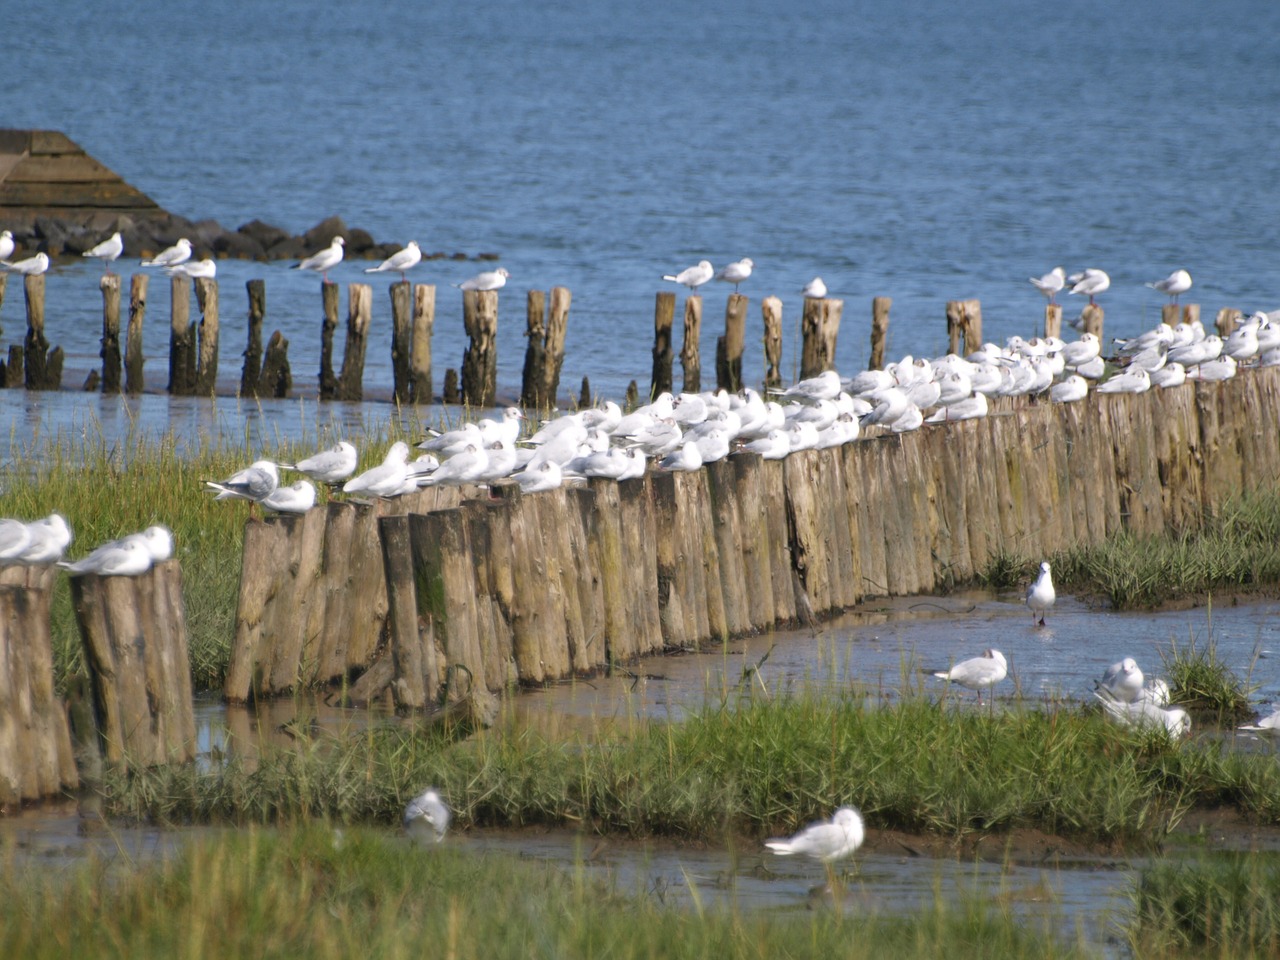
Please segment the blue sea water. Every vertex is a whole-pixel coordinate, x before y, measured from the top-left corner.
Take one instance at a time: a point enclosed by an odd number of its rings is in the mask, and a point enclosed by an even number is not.
[[[654,292],[673,286],[658,279],[706,257],[717,265],[750,255],[757,271],[741,290],[752,298],[746,376],[762,375],[758,299],[776,293],[786,304],[785,371],[793,371],[802,285],[817,274],[845,301],[837,364],[847,374],[866,365],[871,298],[893,297],[889,356],[945,352],[945,300],[981,298],[987,340],[1038,331],[1044,301],[1025,279],[1057,265],[1108,270],[1107,333],[1123,336],[1156,323],[1163,298],[1142,286],[1186,267],[1207,320],[1222,306],[1271,310],[1280,300],[1277,224],[1280,220],[1279,4],[1249,0],[1039,4],[1002,0],[877,4],[830,0],[698,4],[489,0],[463,4],[249,2],[154,4],[128,1],[8,10],[0,48],[9,86],[0,126],[58,128],[171,211],[233,227],[257,217],[299,233],[332,213],[386,241],[418,240],[425,250],[499,252],[512,277],[502,297],[499,375],[504,392],[519,390],[525,290],[565,284],[574,294],[562,387],[568,392],[587,374],[597,392],[619,397],[630,378],[648,386]],[[223,374],[236,375],[244,340],[244,280],[267,278],[268,328],[286,332],[298,385],[311,388],[319,351],[319,282],[275,264],[222,262]],[[60,268],[49,280],[49,337],[68,351],[71,370],[97,364],[100,307],[93,262]],[[483,266],[433,260],[410,277],[439,285],[435,347],[437,380],[462,357],[461,303],[449,287]],[[390,382],[388,298],[378,288],[366,383],[385,390]],[[146,332],[152,385],[166,381],[167,293],[154,286]],[[707,287],[702,346],[708,371],[728,286]],[[21,298],[14,284],[0,320],[10,341],[21,332]],[[334,271],[341,283],[366,280],[357,261]]]

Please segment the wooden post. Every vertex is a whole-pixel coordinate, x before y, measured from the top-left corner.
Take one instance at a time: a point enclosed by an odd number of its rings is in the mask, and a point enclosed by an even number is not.
[[[551,407],[555,406],[564,356],[568,316],[572,298],[571,291],[563,286],[552,287],[544,355],[542,392],[546,404]]]
[[[446,404],[461,404],[462,398],[458,383],[458,375],[456,370],[452,368],[446,368],[442,394],[442,402]]]
[[[411,373],[413,402],[417,404],[430,404],[433,398],[432,363],[432,337],[436,289],[434,285],[416,283],[414,290],[413,330],[411,352]]]
[[[288,396],[292,386],[291,368],[287,356],[288,342],[279,331],[275,331],[269,340],[258,385],[259,395],[281,398]]]
[[[246,282],[249,305],[248,310],[248,334],[241,379],[240,393],[242,397],[259,397],[260,385],[263,367],[262,325],[265,317],[265,282],[261,279],[254,279]]]
[[[783,341],[782,334],[782,300],[775,296],[768,296],[762,302],[762,312],[764,332],[763,337],[764,353],[767,367],[764,382],[765,388],[781,388],[782,384],[781,366]]]
[[[396,679],[393,687],[397,705],[403,709],[421,710],[434,701],[439,684],[437,664],[433,645],[428,649],[419,621],[409,519],[408,515],[380,517],[379,527],[389,604],[388,625]]]
[[[6,272],[0,272],[0,311],[2,311],[7,286],[7,282],[9,274]],[[1,335],[4,329],[0,326],[0,333]]]
[[[496,394],[498,291],[463,291],[464,329],[470,342],[464,352],[461,374],[461,390],[463,403],[480,409],[493,406]]]
[[[336,399],[346,401],[358,401],[362,399],[362,377],[369,330],[371,324],[372,288],[369,284],[353,283],[348,286],[349,305],[346,340],[341,371],[337,388]]]
[[[120,392],[121,388],[120,311],[121,277],[117,274],[106,274],[100,280],[100,287],[103,298],[103,330],[100,355],[103,362],[101,387],[104,394],[115,394]]]
[[[805,298],[802,319],[802,352],[800,378],[804,379],[816,376],[825,371],[834,368],[838,332],[842,314],[843,300],[831,298]]]
[[[1228,308],[1224,307],[1219,310],[1216,318],[1215,325],[1218,335],[1224,339],[1230,336],[1238,324],[1242,316],[1242,312],[1235,308]]]
[[[45,275],[24,276],[28,329],[24,345],[25,370],[24,375],[25,385],[28,390],[57,390],[60,386],[63,357],[63,352],[60,347],[50,350],[44,331],[45,319]]]
[[[141,393],[144,387],[143,327],[145,318],[149,275],[143,274],[135,274],[131,276],[130,309],[125,351],[125,388],[127,393],[134,395]]]
[[[1104,310],[1096,304],[1088,304],[1082,309],[1081,320],[1081,332],[1093,333],[1101,342],[1104,319]]]
[[[213,396],[216,391],[218,360],[219,328],[219,306],[217,280],[210,278],[195,278],[195,289],[197,301],[201,314],[199,329],[197,362],[194,383],[194,392],[200,396]]]
[[[543,408],[542,386],[545,378],[544,373],[546,336],[545,295],[542,290],[529,290],[527,295],[526,352],[522,380],[521,405],[527,409],[538,410]]]
[[[418,587],[416,594],[419,616],[425,620],[430,634],[443,650],[448,668],[465,668],[477,686],[483,686],[485,674],[481,656],[475,609],[473,563],[466,525],[461,510],[453,508],[410,517],[410,536]],[[468,291],[467,293],[493,294],[497,291]]]
[[[333,339],[337,328],[340,299],[340,289],[337,283],[322,282],[322,301],[323,315],[321,337],[321,351],[319,377],[319,399],[335,399],[337,390],[337,379],[333,370]]]
[[[394,399],[399,404],[412,403],[413,395],[410,367],[412,347],[412,288],[407,281],[391,284],[389,290],[393,320],[391,356],[392,360]]]
[[[870,338],[870,356],[868,369],[875,370],[883,368],[884,364],[885,346],[890,317],[892,298],[888,297],[875,297],[872,303],[872,324]]]
[[[739,391],[742,387],[742,354],[744,349],[746,316],[749,302],[747,297],[737,293],[729,294],[725,315],[725,334],[718,339],[716,362],[717,388],[733,392]]]
[[[965,356],[982,346],[982,322],[980,301],[975,299],[948,301],[946,305],[946,314],[950,353]]]
[[[653,363],[651,379],[650,400],[665,392],[671,392],[673,385],[672,367],[673,363],[672,333],[676,296],[674,292],[663,291],[656,295],[654,327],[655,333],[653,352]]]
[[[1161,306],[1161,322],[1167,324],[1171,327],[1175,326],[1179,323],[1180,313],[1180,307],[1174,303],[1167,303]]]
[[[687,297],[683,325],[683,338],[680,356],[683,373],[682,391],[688,393],[696,393],[701,390],[700,377],[700,359],[699,344],[702,313],[702,296],[694,294]]]
[[[1048,303],[1045,308],[1044,337],[1056,337],[1061,337],[1062,308],[1060,304]]]
[[[11,344],[8,353],[8,361],[4,365],[4,378],[3,387],[7,389],[23,387],[25,383],[24,356],[24,346],[17,344]]]
[[[1182,307],[1181,321],[1188,325],[1200,322],[1200,304],[1187,304]]]
[[[172,395],[191,395],[194,391],[195,353],[194,327],[189,320],[190,292],[190,279],[180,276],[174,276],[170,278],[171,296],[171,320],[168,392]]]

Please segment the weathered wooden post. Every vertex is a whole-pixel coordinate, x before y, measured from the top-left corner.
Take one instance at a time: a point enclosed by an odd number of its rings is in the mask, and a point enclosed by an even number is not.
[[[521,405],[529,409],[537,410],[543,408],[542,387],[544,380],[545,348],[546,338],[545,293],[540,290],[529,290],[527,295],[526,352],[522,378]]]
[[[248,301],[248,323],[247,342],[242,369],[240,392],[241,397],[258,397],[263,364],[262,327],[265,315],[265,282],[261,279],[253,279],[246,282]]]
[[[287,355],[288,342],[277,329],[272,335],[268,343],[258,386],[259,393],[276,398],[287,397],[292,387],[291,370]]]
[[[125,387],[127,394],[140,394],[144,387],[143,327],[146,311],[147,294],[149,283],[149,274],[135,274],[131,276],[129,323],[126,340],[125,355]]]
[[[171,296],[171,320],[168,392],[172,395],[193,395],[195,384],[195,327],[189,320],[190,296],[190,279],[182,276],[174,276],[170,278]]]
[[[975,299],[947,301],[946,314],[950,353],[962,355],[967,355],[980,347],[982,342],[982,322],[980,301]]]
[[[782,386],[781,364],[783,343],[782,334],[782,300],[775,296],[768,296],[762,301],[763,335],[763,343],[766,368],[764,383],[766,388],[778,388]]]
[[[362,399],[362,377],[369,329],[371,324],[372,288],[369,284],[353,283],[348,286],[349,307],[346,338],[342,365],[336,392],[336,399],[346,401],[358,401]]]
[[[1062,314],[1062,308],[1060,304],[1050,303],[1045,306],[1045,312],[1044,329],[1043,334],[1045,338],[1061,336]]]
[[[12,565],[0,569],[0,686],[0,809],[16,810],[21,803],[58,794],[65,789],[77,789],[79,782],[64,706],[55,692],[50,613],[52,590],[58,574],[52,565],[31,567]]]
[[[680,355],[683,374],[682,391],[688,393],[696,393],[701,390],[700,375],[700,357],[699,344],[702,313],[702,299],[700,295],[693,294],[687,297],[683,323],[683,337]]]
[[[672,392],[673,376],[672,372],[673,360],[672,333],[676,297],[673,291],[661,291],[656,296],[654,325],[655,333],[653,352],[653,363],[651,379],[650,400],[665,392]]]
[[[340,299],[340,289],[338,284],[326,280],[322,285],[322,303],[323,315],[321,335],[321,350],[319,380],[319,399],[335,399],[337,390],[337,379],[333,370],[333,339],[337,328]]]
[[[1088,304],[1082,309],[1081,318],[1081,332],[1093,333],[1101,342],[1104,319],[1104,311],[1098,304]]]
[[[1180,315],[1181,311],[1179,305],[1172,303],[1167,303],[1161,306],[1161,322],[1167,324],[1171,327],[1176,326],[1179,322]]]
[[[1181,322],[1190,325],[1200,322],[1200,304],[1184,304],[1182,308]]]
[[[101,748],[107,762],[143,766],[192,760],[196,752],[196,734],[180,566],[177,560],[167,560],[138,576],[79,576],[71,579],[71,592],[93,684]]]
[[[218,360],[219,323],[218,288],[216,278],[195,278],[195,289],[198,306],[201,312],[201,319],[198,330],[198,352],[193,387],[195,394],[201,396],[212,396],[216,391]]]
[[[50,350],[44,331],[45,319],[45,275],[23,276],[28,328],[24,345],[25,385],[28,390],[57,390],[60,386],[64,351],[59,347]]]
[[[802,338],[801,379],[810,378],[834,367],[838,332],[842,314],[843,300],[831,298],[805,298],[802,316]]]
[[[7,272],[0,272],[0,311],[2,311],[7,286],[8,274]],[[4,329],[0,326],[0,333],[1,335]]]
[[[1219,310],[1215,321],[1215,325],[1218,335],[1225,339],[1234,331],[1242,316],[1240,309],[1223,307]]]
[[[870,356],[868,369],[875,370],[883,368],[892,297],[874,297],[872,307],[872,321],[870,339]]]
[[[725,316],[725,333],[717,341],[716,368],[717,388],[733,392],[739,391],[742,386],[742,356],[745,343],[745,327],[749,298],[734,292],[727,300]]]
[[[410,370],[412,347],[412,288],[407,281],[391,284],[389,290],[392,312],[392,339],[391,356],[392,362],[394,399],[397,404],[412,403],[413,394]]]
[[[494,404],[496,393],[498,302],[498,290],[480,291],[471,290],[463,292],[464,329],[470,341],[464,352],[461,374],[462,403],[479,408],[487,408]]]
[[[393,690],[397,705],[404,709],[421,710],[434,701],[439,687],[439,672],[437,659],[430,632],[422,629],[418,609],[415,571],[408,515],[380,517],[379,530],[388,598],[388,623],[395,678]]]
[[[552,287],[550,298],[550,310],[548,319],[544,353],[542,393],[548,406],[555,406],[563,363],[565,343],[567,334],[567,321],[572,299],[571,290],[562,286]]]
[[[116,274],[106,274],[100,280],[100,288],[103,298],[103,330],[100,354],[103,363],[101,389],[104,394],[120,393],[121,387],[120,312],[121,277]]]
[[[412,393],[414,403],[429,404],[433,397],[432,364],[432,337],[436,289],[434,285],[416,284],[414,288],[414,303],[411,363]]]

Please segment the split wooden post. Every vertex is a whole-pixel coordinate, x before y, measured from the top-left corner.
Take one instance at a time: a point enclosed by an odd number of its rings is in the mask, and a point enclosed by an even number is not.
[[[63,358],[63,352],[60,347],[50,350],[45,334],[45,275],[24,276],[24,289],[28,328],[24,346],[25,369],[24,373],[25,385],[28,390],[55,390],[60,387]]]
[[[461,374],[462,403],[478,408],[487,408],[494,405],[496,393],[498,304],[498,291],[463,291],[464,329],[470,341],[464,352]]]
[[[389,289],[392,313],[392,339],[391,356],[392,362],[394,399],[397,404],[411,404],[413,397],[412,381],[410,371],[413,329],[412,306],[412,287],[406,280],[391,285]]]
[[[1200,304],[1191,304],[1182,305],[1181,322],[1185,324],[1190,325],[1200,322]]]
[[[193,386],[195,394],[201,396],[211,396],[215,394],[217,381],[219,333],[219,308],[218,287],[216,279],[200,277],[195,279],[195,289],[198,306],[201,312],[199,328],[197,359]]]
[[[100,288],[103,298],[103,329],[100,353],[102,361],[102,374],[101,389],[104,394],[118,394],[121,389],[120,310],[121,300],[121,277],[117,274],[106,274],[100,280]]]
[[[1061,336],[1062,317],[1062,309],[1061,305],[1053,303],[1047,303],[1045,309],[1044,329],[1043,334],[1045,338],[1054,337],[1056,338]]]
[[[651,378],[650,400],[665,392],[670,393],[673,387],[673,358],[672,335],[676,297],[675,293],[670,291],[661,291],[656,296],[654,326],[655,330],[652,373]]]
[[[1218,335],[1224,339],[1230,336],[1238,324],[1242,316],[1240,309],[1223,307],[1219,310],[1215,321],[1215,325]]]
[[[775,296],[769,296],[762,300],[763,342],[766,369],[764,381],[765,388],[781,388],[782,384],[781,366],[783,341],[782,330],[782,311],[783,305],[781,299]]]
[[[682,390],[686,393],[698,393],[701,389],[699,343],[703,301],[700,295],[693,294],[687,297],[683,323],[683,337],[680,355],[683,374]]]
[[[363,396],[362,389],[363,369],[372,314],[372,289],[370,285],[361,283],[348,284],[348,298],[349,304],[346,339],[341,370],[337,386],[336,399],[344,401],[361,401]]]
[[[333,368],[333,341],[337,327],[340,302],[340,289],[338,284],[324,280],[322,284],[322,304],[323,314],[321,336],[321,351],[319,377],[319,398],[323,400],[336,398],[338,384]]]
[[[1081,315],[1081,332],[1093,333],[1101,342],[1103,336],[1104,312],[1102,308],[1096,304],[1087,304],[1083,309]]]
[[[571,291],[567,287],[557,286],[552,288],[550,296],[550,309],[547,324],[543,366],[543,382],[541,388],[546,404],[551,407],[555,406],[563,363],[566,338],[568,317],[572,299]]]
[[[288,340],[277,330],[272,335],[268,343],[258,386],[259,394],[277,398],[285,398],[292,388],[291,370],[287,355]]]
[[[265,316],[265,282],[261,279],[253,279],[246,282],[248,301],[248,325],[247,342],[242,369],[240,392],[241,397],[259,397],[263,363],[262,328]]]
[[[746,318],[749,301],[747,297],[736,292],[728,296],[725,315],[725,334],[717,340],[716,369],[717,389],[736,392],[742,388],[742,356],[744,348]]]
[[[893,298],[887,297],[874,297],[872,307],[872,322],[870,338],[870,356],[868,369],[875,370],[883,368],[884,364],[885,347],[890,318],[890,310]]]
[[[150,275],[134,273],[131,277],[129,323],[127,332],[124,363],[125,367],[125,389],[128,394],[135,395],[141,393],[144,388],[144,375],[143,332]]]
[[[946,305],[946,314],[950,353],[964,356],[978,349],[982,342],[982,322],[980,301],[975,299],[948,301]]]
[[[542,388],[544,377],[546,333],[545,294],[542,290],[529,290],[527,296],[526,315],[526,334],[527,341],[522,380],[521,405],[527,409],[538,410],[543,408]]]
[[[834,368],[838,333],[844,301],[831,298],[805,298],[802,316],[802,351],[800,377],[806,379]]]
[[[191,284],[190,279],[182,276],[174,276],[170,278],[171,300],[171,318],[168,392],[172,395],[190,395],[194,393],[195,379],[195,329],[189,318]]]
[[[414,288],[413,313],[413,329],[410,361],[413,403],[430,404],[433,398],[432,361],[432,335],[433,331],[436,287],[429,284],[416,284]]]

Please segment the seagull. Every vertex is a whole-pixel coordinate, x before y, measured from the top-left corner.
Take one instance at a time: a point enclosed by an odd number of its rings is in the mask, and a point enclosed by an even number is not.
[[[333,484],[346,480],[353,474],[358,462],[358,452],[353,445],[345,441],[339,441],[335,446],[315,454],[294,464],[280,464],[280,467],[303,473],[313,480],[320,483]]]
[[[828,864],[853,854],[863,842],[865,832],[862,818],[855,808],[846,806],[838,809],[830,821],[821,821],[811,824],[790,838],[778,838],[767,840],[764,846],[773,853],[781,856],[800,855]]]
[[[1059,266],[1039,278],[1028,278],[1030,282],[1047,298],[1049,303],[1054,303],[1056,295],[1065,287],[1065,270]]]
[[[772,429],[764,437],[756,439],[743,445],[743,450],[760,455],[764,460],[783,460],[790,452],[790,442],[786,431],[779,429]]]
[[[59,561],[73,538],[72,532],[65,518],[55,512],[42,519],[26,524],[29,537],[28,545],[13,558],[20,562],[31,564],[47,564]]]
[[[393,272],[401,272],[402,282],[407,282],[404,272],[420,263],[422,256],[420,249],[416,241],[410,241],[405,247],[375,267],[366,268],[364,273]]]
[[[261,501],[279,486],[277,463],[267,460],[259,460],[221,482],[206,481],[204,485],[219,492],[215,500],[238,499],[247,499],[253,501]]]
[[[504,268],[499,268],[494,271],[483,272],[459,284],[453,285],[464,291],[494,291],[503,287],[511,274]]]
[[[779,394],[782,399],[794,399],[803,403],[814,403],[824,400],[833,400],[840,395],[842,387],[840,376],[835,370],[828,370],[813,377],[801,380]]]
[[[308,270],[322,273],[324,282],[328,282],[327,271],[343,261],[345,240],[340,236],[334,236],[332,240],[330,246],[296,264],[292,269]]]
[[[828,288],[820,276],[816,276],[802,289],[802,295],[807,298],[816,299],[823,299],[827,296]]]
[[[1203,362],[1186,370],[1186,379],[1207,382],[1218,382],[1230,379],[1235,375],[1237,368],[1237,363],[1231,356],[1223,355],[1215,359]]]
[[[1141,367],[1131,367],[1101,383],[1096,388],[1097,393],[1141,393],[1147,391],[1150,387],[1150,377],[1148,371]]]
[[[403,813],[402,822],[407,833],[424,825],[430,827],[434,835],[434,842],[439,842],[444,838],[451,816],[450,811],[435,789],[429,789],[409,802]]]
[[[999,650],[987,649],[981,656],[956,663],[949,671],[932,671],[933,676],[950,681],[977,692],[979,704],[982,700],[982,689],[998,683],[1007,676],[1007,660]]]
[[[0,562],[16,559],[27,547],[30,543],[31,535],[26,523],[15,519],[1,519],[0,524]]]
[[[750,277],[754,264],[752,260],[747,257],[727,265],[715,274],[715,279],[734,284],[736,294],[739,284]]]
[[[1067,367],[1076,367],[1084,364],[1099,356],[1101,344],[1096,334],[1087,332],[1082,334],[1078,340],[1064,344],[1059,353]]]
[[[663,470],[678,472],[691,472],[699,470],[703,463],[702,453],[697,443],[685,439],[679,447],[665,457],[659,462],[658,467]]]
[[[374,497],[386,497],[399,491],[403,486],[408,473],[407,462],[409,451],[408,445],[402,441],[397,441],[389,449],[382,463],[347,481],[343,487],[343,491],[348,493],[363,492]]]
[[[1186,369],[1182,364],[1175,362],[1168,362],[1161,368],[1148,374],[1152,386],[1166,389],[1180,386],[1186,381]]]
[[[72,576],[91,574],[102,576],[135,576],[144,573],[153,566],[153,558],[145,543],[139,539],[125,538],[100,546],[86,557],[73,563],[59,562],[58,566],[64,569]]]
[[[1134,658],[1127,657],[1122,660],[1109,666],[1101,678],[1094,681],[1095,690],[1105,690],[1111,699],[1128,703],[1135,701],[1143,695],[1144,687],[1144,675]]]
[[[663,275],[662,279],[684,285],[692,291],[712,279],[715,273],[713,266],[708,260],[702,260],[696,266],[690,267],[675,275]]]
[[[212,279],[216,278],[217,270],[216,262],[212,259],[207,258],[199,261],[190,261],[165,268],[168,276],[181,276],[193,279],[199,278]]]
[[[1068,294],[1083,294],[1089,296],[1089,303],[1093,306],[1095,296],[1107,290],[1110,284],[1110,278],[1105,272],[1099,269],[1089,268],[1084,271],[1079,280],[1075,282]]]
[[[176,243],[151,259],[145,259],[141,261],[141,266],[174,267],[184,263],[191,259],[193,252],[192,243],[186,238],[180,238]]]
[[[15,273],[26,276],[36,276],[44,274],[48,270],[50,263],[48,256],[43,252],[39,252],[32,257],[17,261],[1,260],[0,264]]]
[[[1171,737],[1189,735],[1191,727],[1191,721],[1186,711],[1178,707],[1164,708],[1144,698],[1128,702],[1115,699],[1106,689],[1100,689],[1093,694],[1102,704],[1108,715],[1116,722],[1136,730],[1158,730]]]
[[[1237,730],[1263,732],[1275,734],[1280,732],[1280,704],[1272,704],[1272,714],[1261,718],[1254,724],[1241,725]]]
[[[278,513],[304,514],[315,505],[316,493],[314,485],[307,480],[298,480],[291,484],[279,487],[260,501],[263,508]]]
[[[102,260],[107,274],[111,273],[109,264],[120,256],[125,248],[120,232],[116,231],[112,236],[96,245],[82,254],[83,257],[96,258]]]
[[[514,474],[510,477],[518,484],[523,494],[527,494],[546,491],[559,488],[563,481],[563,475],[559,464],[552,460],[543,460],[537,466],[529,467],[522,471]]]
[[[13,238],[12,230],[5,230],[0,233],[0,261],[6,260],[11,257],[16,247]]]
[[[489,468],[489,454],[485,448],[473,444],[448,459],[427,477],[420,481],[421,486],[459,486],[464,484],[482,482],[482,477]]]
[[[1170,274],[1167,278],[1159,281],[1146,283],[1145,286],[1167,295],[1176,303],[1180,295],[1190,289],[1192,285],[1192,279],[1188,271],[1184,269],[1179,269]]]

